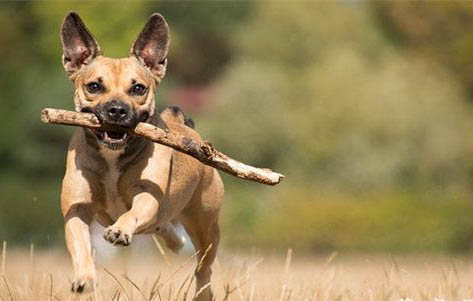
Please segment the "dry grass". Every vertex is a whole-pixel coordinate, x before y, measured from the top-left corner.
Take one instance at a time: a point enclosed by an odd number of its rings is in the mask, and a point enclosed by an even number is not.
[[[413,300],[461,300],[473,298],[473,260],[458,257],[430,256],[339,255],[335,253],[328,256],[297,256],[291,252],[275,254],[266,254],[253,250],[250,255],[235,254],[223,249],[214,265],[213,286],[217,300],[278,300],[328,300],[399,300],[407,297]],[[99,285],[95,292],[78,300],[192,300],[195,295],[192,274],[196,260],[188,260],[191,255],[172,256],[166,255],[165,261],[160,253],[151,254],[140,251],[124,251],[107,259],[98,257]],[[55,250],[38,252],[21,250],[7,250],[1,266],[3,273],[0,280],[0,300],[77,300],[69,294],[71,267],[67,255],[62,251]]]

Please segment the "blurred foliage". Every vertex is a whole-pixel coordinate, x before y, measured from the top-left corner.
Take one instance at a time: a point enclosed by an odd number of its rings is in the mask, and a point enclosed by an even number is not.
[[[59,209],[59,194],[67,141],[72,129],[39,124],[39,110],[44,107],[72,108],[72,88],[62,69],[60,58],[59,25],[69,9],[77,10],[98,40],[106,55],[124,57],[148,15],[158,10],[170,23],[172,35],[169,72],[158,94],[158,106],[163,107],[168,102],[186,104],[186,100],[172,98],[176,91],[205,91],[206,99],[201,107],[185,106],[187,113],[195,119],[198,131],[226,153],[251,164],[274,168],[288,177],[275,188],[246,182],[224,175],[227,194],[222,220],[224,241],[228,246],[293,247],[310,250],[389,250],[393,251],[436,250],[465,251],[473,246],[473,225],[469,213],[473,211],[473,168],[471,134],[473,128],[469,63],[473,58],[469,34],[473,4],[394,2],[390,3],[326,2],[119,2],[0,2],[0,117],[6,126],[0,127],[0,238],[21,244],[32,242],[43,245],[57,242],[62,235],[62,221]]]
[[[465,1],[447,1],[433,4],[426,1],[399,1],[387,4],[387,3],[373,1],[372,5],[377,16],[387,34],[412,51],[419,52],[424,56],[430,56],[438,61],[451,70],[451,74],[456,77],[470,95],[473,96],[473,76],[471,69],[473,62],[473,21],[473,5]]]

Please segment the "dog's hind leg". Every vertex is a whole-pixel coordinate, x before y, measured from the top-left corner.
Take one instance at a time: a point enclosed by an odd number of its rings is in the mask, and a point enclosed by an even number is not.
[[[216,256],[218,246],[220,239],[220,231],[218,221],[219,210],[221,206],[223,197],[223,186],[220,178],[217,172],[213,169],[208,168],[207,174],[204,178],[202,184],[181,216],[180,220],[190,237],[196,250],[200,253],[197,255],[198,263],[195,273],[196,279],[196,301],[209,301],[213,300],[213,295],[210,287],[211,273],[211,266]]]
[[[220,237],[220,232],[217,213],[208,213],[198,216],[196,215],[190,218],[186,218],[184,225],[194,245],[195,249],[199,252],[197,256],[198,264],[195,271],[196,283],[196,293],[200,294],[194,299],[197,301],[213,301],[213,294],[209,284],[211,280],[211,266],[216,256]]]
[[[184,113],[179,107],[175,106],[171,106],[171,107],[166,108],[160,115],[162,119],[166,122],[170,122],[168,121],[184,124],[189,127],[194,129],[195,125],[193,120],[185,115]]]

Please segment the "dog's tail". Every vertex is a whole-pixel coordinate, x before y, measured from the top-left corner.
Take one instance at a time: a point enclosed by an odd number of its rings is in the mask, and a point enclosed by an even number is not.
[[[195,125],[193,120],[185,115],[181,109],[179,107],[175,106],[171,106],[167,108],[160,114],[161,117],[165,122],[168,121],[179,123],[182,123],[189,127],[193,129]]]

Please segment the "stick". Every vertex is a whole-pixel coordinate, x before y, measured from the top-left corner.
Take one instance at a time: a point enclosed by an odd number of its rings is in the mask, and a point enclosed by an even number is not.
[[[215,149],[209,141],[201,142],[179,134],[171,132],[147,123],[139,123],[134,129],[129,130],[129,133],[152,141],[167,146],[191,156],[203,163],[239,178],[269,185],[275,185],[284,179],[284,175],[274,172],[269,169],[257,168],[232,159]],[[81,113],[64,110],[47,108],[42,110],[41,115],[41,120],[46,123],[78,126],[95,129],[103,128],[96,116],[91,113]]]

